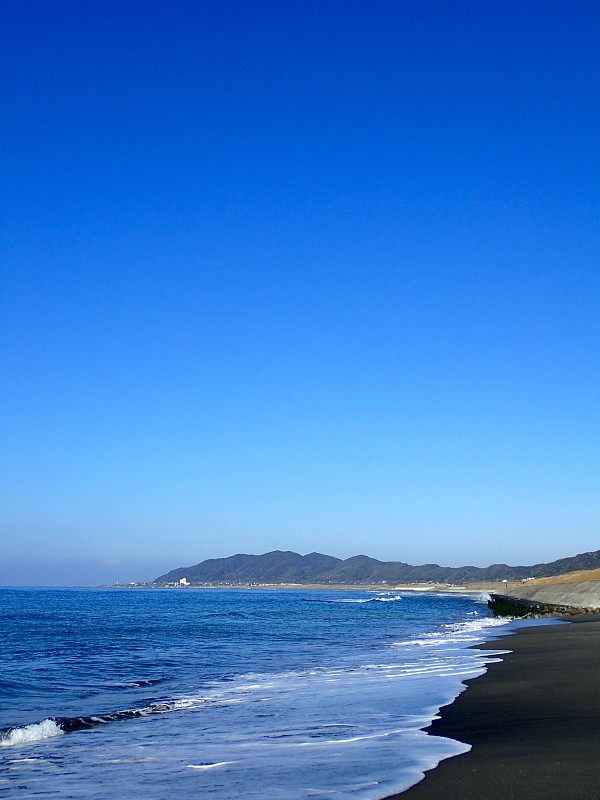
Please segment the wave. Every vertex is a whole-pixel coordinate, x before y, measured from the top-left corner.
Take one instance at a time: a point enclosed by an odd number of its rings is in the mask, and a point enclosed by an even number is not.
[[[464,644],[468,642],[477,642],[487,637],[483,632],[490,628],[507,626],[512,618],[479,617],[463,621],[443,624],[438,631],[422,633],[419,638],[411,639],[395,643],[395,646],[428,645],[435,646],[441,644]]]
[[[389,679],[414,674],[416,665],[412,662],[403,664],[387,664],[339,665],[334,669],[329,665],[272,673],[247,673],[222,677],[206,687],[201,694],[196,693],[175,699],[142,700],[145,706],[92,715],[70,716],[53,716],[34,723],[0,729],[0,748],[37,742],[75,732],[99,727],[108,723],[141,718],[151,715],[202,708],[211,708],[244,702],[265,693],[270,697],[274,693],[303,691],[312,693],[320,691],[327,684],[363,681],[371,674],[374,680],[381,678]],[[467,646],[490,636],[490,629],[507,625],[504,618],[482,617],[476,614],[465,620],[443,624],[434,632],[421,633],[419,637],[393,643],[390,647],[405,646]],[[402,600],[401,596],[395,595],[356,599],[342,598],[331,602],[379,603]],[[428,660],[417,668],[418,672],[434,674],[442,668],[447,675],[458,667],[454,664],[431,664]],[[258,716],[274,716],[269,712]],[[146,681],[138,681],[139,686]]]
[[[331,602],[348,603],[357,603],[361,604],[366,603],[389,602],[394,602],[403,599],[399,596],[395,596],[393,597],[380,597],[365,599],[348,599],[337,601],[333,601]]]
[[[0,730],[0,747],[5,747],[36,742],[78,731],[90,729],[113,722],[144,717],[153,714],[161,714],[182,709],[188,706],[190,702],[178,700],[180,701],[155,703],[140,709],[129,709],[90,716],[66,717],[51,717],[39,722],[26,725],[10,727]]]
[[[4,747],[30,743],[40,741],[58,736],[64,735],[65,731],[62,729],[55,719],[46,719],[41,722],[19,727],[8,728],[0,732],[0,747]]]
[[[302,602],[324,603],[333,604],[359,604],[383,602],[394,602],[404,599],[400,596],[394,596],[390,597],[378,597],[353,599],[326,600],[307,598],[302,598]]]

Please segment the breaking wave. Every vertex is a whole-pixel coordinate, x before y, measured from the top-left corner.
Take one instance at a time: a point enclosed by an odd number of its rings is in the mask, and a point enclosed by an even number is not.
[[[452,644],[463,645],[477,642],[489,637],[489,633],[484,637],[483,632],[491,628],[497,627],[501,628],[506,626],[510,618],[482,617],[463,621],[443,624],[438,631],[422,633],[419,638],[410,639],[396,643],[396,646],[426,645],[437,646],[441,644]]]
[[[5,747],[30,743],[39,741],[64,735],[65,731],[60,726],[55,719],[46,719],[41,722],[19,727],[8,728],[0,732],[0,747]]]
[[[172,702],[156,703],[140,709],[129,709],[90,716],[66,717],[51,717],[37,723],[6,728],[0,731],[0,747],[5,747],[36,742],[74,732],[98,727],[113,722],[144,717],[153,714],[161,714],[189,707],[190,702],[181,700]]]
[[[329,599],[325,600],[309,598],[302,598],[303,602],[336,604],[362,604],[384,602],[393,602],[402,600],[403,598],[398,595],[393,596],[364,598],[354,598],[334,599],[336,600]]]

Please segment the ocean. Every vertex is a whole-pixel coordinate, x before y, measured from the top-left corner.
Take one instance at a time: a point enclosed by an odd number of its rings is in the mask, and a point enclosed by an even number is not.
[[[490,616],[484,597],[396,591],[316,591],[296,589],[76,589],[0,588],[0,796],[10,798],[177,798],[303,800],[307,798],[377,800],[407,788],[442,759],[469,750],[467,745],[424,733],[421,729],[465,688],[461,681],[481,674],[500,652],[468,648],[501,632],[505,623]]]

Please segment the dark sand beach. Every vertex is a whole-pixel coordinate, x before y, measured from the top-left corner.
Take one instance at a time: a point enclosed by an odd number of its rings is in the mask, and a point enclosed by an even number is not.
[[[469,753],[446,760],[426,774],[423,781],[394,798],[401,800],[577,800],[600,798],[600,613],[567,618],[569,623],[526,628],[513,635],[482,645],[482,649],[510,649],[512,653],[502,656],[502,661],[490,665],[485,676],[467,682],[469,688],[452,704],[442,709],[440,718],[427,729],[431,734],[453,738],[473,745]]]

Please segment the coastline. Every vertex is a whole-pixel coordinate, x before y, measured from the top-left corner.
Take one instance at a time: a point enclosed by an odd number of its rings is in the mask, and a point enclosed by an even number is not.
[[[543,800],[587,800],[598,795],[600,780],[598,745],[600,741],[600,695],[598,688],[600,673],[600,613],[568,617],[565,624],[525,626],[498,639],[477,646],[478,650],[510,649],[501,661],[488,665],[485,675],[465,682],[468,688],[451,704],[441,709],[439,717],[425,730],[432,735],[448,737],[472,745],[468,753],[445,760],[424,775],[424,779],[402,793],[390,796],[386,800]]]
[[[298,591],[302,590],[315,591],[355,591],[384,593],[391,592],[408,592],[418,594],[433,594],[437,593],[466,595],[496,592],[506,588],[506,584],[493,581],[486,582],[473,582],[461,584],[435,583],[396,584],[378,583],[325,583],[221,583],[189,584],[184,585],[174,584],[139,583],[107,584],[91,586],[87,588],[106,588],[123,590],[140,589],[190,591],[211,589],[230,590],[273,590]]]

